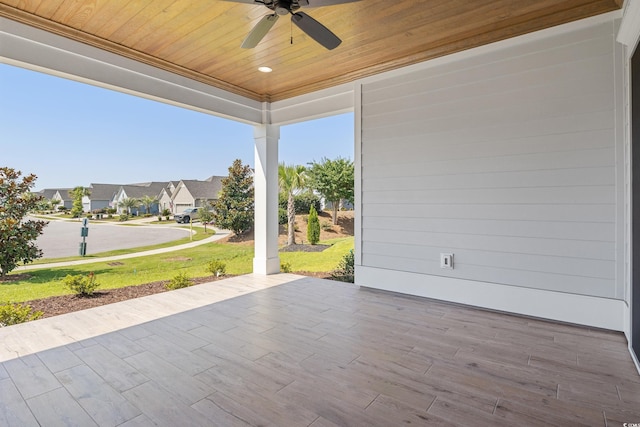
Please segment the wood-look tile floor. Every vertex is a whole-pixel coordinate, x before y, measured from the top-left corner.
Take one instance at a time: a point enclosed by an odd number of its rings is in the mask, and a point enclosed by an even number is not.
[[[424,299],[368,290],[345,284],[292,275],[244,276],[67,316],[0,329],[0,426],[154,426],[399,426],[403,425],[506,426],[592,425],[607,426],[640,422],[640,376],[632,363],[623,334],[501,314]]]

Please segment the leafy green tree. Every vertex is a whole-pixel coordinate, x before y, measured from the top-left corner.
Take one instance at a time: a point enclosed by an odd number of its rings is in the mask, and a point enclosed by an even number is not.
[[[151,210],[153,205],[157,203],[158,203],[158,198],[153,196],[145,195],[140,198],[139,201],[140,204],[145,207],[145,213],[147,214],[151,214]]]
[[[294,192],[301,189],[305,188],[306,178],[306,167],[299,165],[286,165],[283,163],[279,163],[278,172],[280,191],[286,194],[288,199],[287,209],[288,225],[288,232],[287,245],[291,245],[295,244],[295,215]]]
[[[204,227],[206,233],[208,224],[213,221],[214,217],[213,213],[210,209],[210,204],[206,203],[206,201],[202,200],[200,209],[199,210],[199,218],[201,223]]]
[[[131,210],[140,206],[140,201],[138,200],[139,199],[126,197],[127,198],[125,198],[118,202],[118,207],[122,209],[126,209],[127,214],[131,216]]]
[[[252,172],[248,165],[243,166],[240,159],[236,159],[230,168],[228,177],[221,179],[222,187],[219,198],[213,203],[214,213],[214,221],[217,226],[223,229],[227,229],[232,231],[237,235],[241,234],[249,230],[253,227],[254,219],[254,192]]]
[[[309,168],[309,186],[319,192],[328,201],[332,203],[333,212],[332,213],[333,225],[337,224],[337,212],[340,201],[344,199],[353,202],[354,198],[354,164],[350,160],[339,157],[333,161],[324,157],[320,163],[314,161]]]
[[[30,192],[30,190],[34,185],[37,177],[33,174],[21,178],[21,172],[4,166],[0,170],[0,277],[4,279],[7,274],[15,269],[20,262],[25,264],[43,256],[41,251],[34,242],[41,233],[48,222],[37,220],[25,220],[28,212],[36,208],[43,198]]]
[[[311,245],[314,245],[318,243],[320,239],[320,225],[318,215],[316,210],[313,204],[310,208],[309,213],[307,228],[307,238]]]
[[[84,196],[89,196],[90,194],[89,189],[81,186],[77,186],[68,192],[69,196],[73,199],[72,206],[70,213],[73,218],[78,218],[83,214],[84,210],[82,200]]]

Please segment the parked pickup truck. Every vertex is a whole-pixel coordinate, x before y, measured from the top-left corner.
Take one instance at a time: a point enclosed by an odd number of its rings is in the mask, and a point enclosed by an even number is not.
[[[199,216],[199,208],[188,208],[180,214],[176,214],[175,213],[174,218],[177,223],[189,223],[193,220],[197,219]]]

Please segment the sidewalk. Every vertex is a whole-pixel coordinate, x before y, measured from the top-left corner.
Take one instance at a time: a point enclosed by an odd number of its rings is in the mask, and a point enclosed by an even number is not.
[[[152,250],[145,251],[128,254],[105,257],[101,257],[54,263],[29,265],[16,268],[15,271],[24,271],[78,265],[109,261],[114,261],[124,259],[172,252],[194,247],[223,239],[231,233],[225,230],[221,230],[212,227],[216,232],[216,234],[208,238],[202,240],[174,246]]]

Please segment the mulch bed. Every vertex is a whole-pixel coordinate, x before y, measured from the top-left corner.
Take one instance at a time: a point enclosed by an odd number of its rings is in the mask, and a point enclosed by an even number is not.
[[[56,296],[47,298],[29,301],[25,303],[31,306],[34,311],[42,311],[44,318],[95,307],[140,297],[168,291],[165,286],[170,281],[157,281],[157,282],[100,291],[95,292],[92,296],[84,297],[73,295]],[[210,282],[222,279],[223,277],[210,276],[206,277],[196,278],[190,279],[194,284],[198,284]]]
[[[158,281],[150,283],[95,292],[93,296],[87,297],[82,297],[75,295],[64,295],[29,301],[23,304],[30,305],[33,311],[43,311],[43,318],[50,317],[100,306],[168,291],[165,286],[170,281]],[[190,279],[194,285],[220,280],[231,276],[227,275],[222,277],[210,276]],[[294,274],[302,275],[325,279],[331,279],[330,273],[301,271]]]
[[[293,244],[295,245],[284,246],[278,251],[283,252],[321,252],[330,247],[332,245],[322,245],[318,244],[314,245],[306,244]]]

